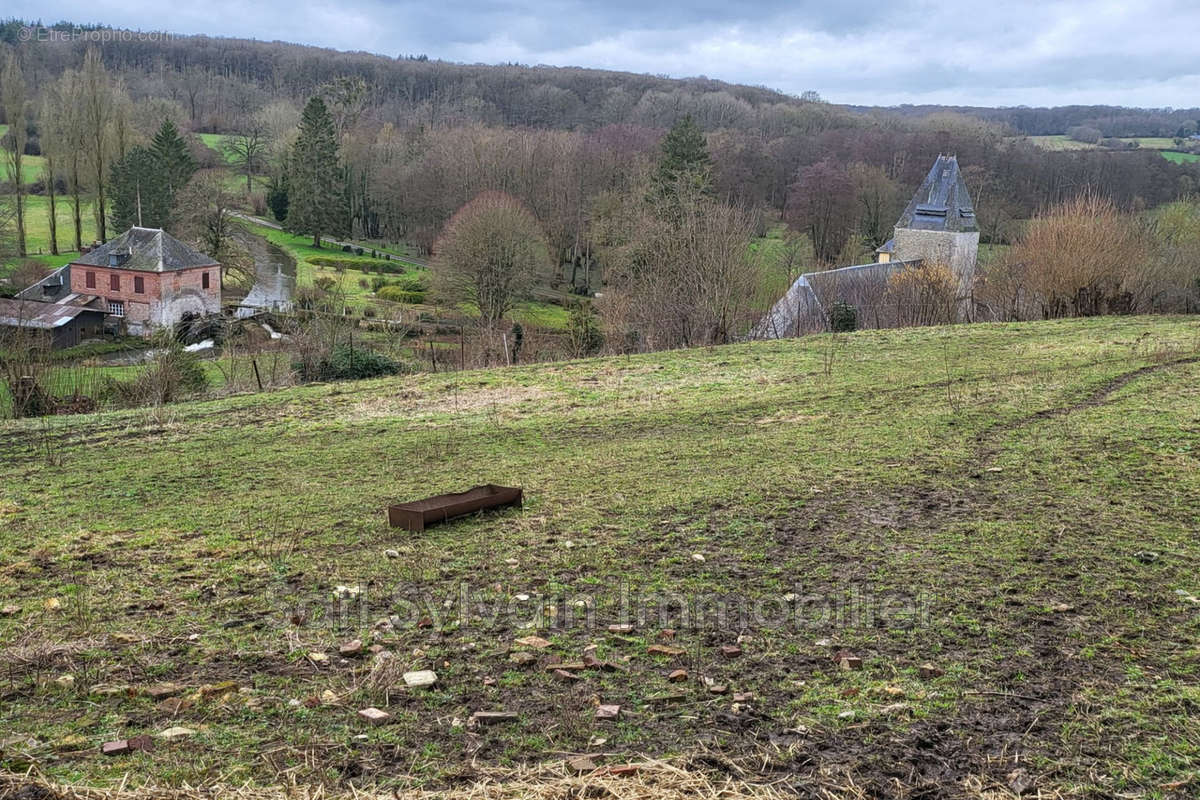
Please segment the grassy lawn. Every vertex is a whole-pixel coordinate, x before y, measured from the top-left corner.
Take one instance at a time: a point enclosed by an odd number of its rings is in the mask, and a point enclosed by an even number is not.
[[[278,783],[448,785],[485,769],[601,752],[606,763],[705,750],[699,769],[728,763],[820,793],[853,785],[865,796],[1003,796],[1013,770],[1024,770],[1041,796],[1180,797],[1162,786],[1194,787],[1200,755],[1199,591],[1200,369],[1195,318],[1123,318],[883,331],[504,369],[319,386],[156,409],[0,424],[0,604],[17,606],[2,618],[4,747],[0,768],[95,784]],[[525,510],[465,518],[415,534],[386,527],[385,504],[486,482],[525,486]],[[102,758],[99,743],[178,725],[195,732],[148,753]],[[591,655],[601,664],[566,679],[545,667]],[[516,720],[487,727],[467,724],[474,711],[514,711]],[[355,713],[368,705],[388,711],[391,724],[370,728]],[[406,688],[401,672],[434,669],[434,687]],[[597,720],[596,702],[622,706],[618,721]],[[390,655],[338,651],[353,638]],[[842,670],[831,653],[846,649],[863,667]]]
[[[1189,163],[1195,163],[1200,162],[1200,155],[1190,153],[1186,153],[1174,151],[1163,151],[1162,156],[1176,164]]]

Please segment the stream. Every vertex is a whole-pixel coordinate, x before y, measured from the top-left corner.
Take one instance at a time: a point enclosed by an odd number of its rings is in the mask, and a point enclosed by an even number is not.
[[[249,251],[254,261],[256,281],[235,312],[236,318],[248,318],[261,310],[288,311],[292,309],[296,278],[296,264],[294,259],[281,248],[262,237],[236,226],[232,236]]]

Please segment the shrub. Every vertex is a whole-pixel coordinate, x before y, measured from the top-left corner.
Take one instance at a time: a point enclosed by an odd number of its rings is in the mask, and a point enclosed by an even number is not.
[[[567,334],[574,356],[581,357],[592,355],[598,352],[604,344],[604,336],[599,319],[591,302],[580,300],[570,302],[567,324]]]
[[[843,301],[838,301],[830,309],[830,327],[833,332],[851,332],[857,330],[857,307]]]
[[[396,374],[401,371],[401,366],[385,356],[370,350],[342,345],[336,345],[329,354],[310,367],[306,367],[302,362],[296,362],[292,365],[302,381],[358,380]]]
[[[156,405],[170,403],[204,390],[208,382],[199,358],[193,353],[186,352],[178,342],[165,336],[155,339],[160,348],[145,370],[135,380],[128,382],[114,381],[107,387],[123,405],[133,406]]]
[[[404,266],[390,263],[382,259],[371,259],[366,257],[359,259],[324,256],[315,256],[308,259],[309,263],[324,267],[336,269],[354,269],[362,271],[402,272]]]
[[[420,304],[425,303],[426,293],[422,291],[417,291],[407,290],[399,286],[387,285],[380,288],[376,293],[378,298],[386,301],[410,304]]]
[[[318,276],[313,282],[315,287],[324,291],[328,291],[332,289],[336,282],[334,279],[328,276]]]

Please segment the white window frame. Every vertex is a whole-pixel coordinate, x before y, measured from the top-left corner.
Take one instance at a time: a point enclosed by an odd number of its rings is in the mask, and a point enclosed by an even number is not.
[[[116,317],[124,317],[126,313],[125,309],[125,305],[123,301],[108,300],[108,315]]]

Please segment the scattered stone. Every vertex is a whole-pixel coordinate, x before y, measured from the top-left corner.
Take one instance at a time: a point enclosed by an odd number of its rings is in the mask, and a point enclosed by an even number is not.
[[[482,680],[482,684],[485,686],[494,686],[497,684],[497,680],[493,677],[489,676],[485,676]]]
[[[704,555],[700,553],[694,553],[691,557],[693,561],[699,563],[703,563],[707,560]]]
[[[902,697],[905,693],[903,689],[899,687],[890,685],[882,688],[881,692],[893,697]]]
[[[595,771],[597,767],[593,760],[588,756],[577,756],[567,760],[568,769],[576,773],[589,773]]]
[[[363,649],[363,643],[359,638],[340,644],[339,653],[344,657],[352,657],[360,655]]]
[[[652,655],[661,655],[671,657],[677,656],[685,654],[686,650],[676,647],[658,644],[654,644],[647,647],[647,652]]]
[[[753,701],[754,697],[753,693],[747,692],[742,693],[734,693],[732,697],[735,703],[748,703]]]
[[[621,634],[626,634],[632,632],[633,628],[632,624],[612,624],[607,627],[608,633]]]
[[[57,752],[68,752],[86,750],[89,741],[87,736],[75,734],[61,738],[52,744],[52,748]],[[0,747],[4,747],[8,742],[0,742]]]
[[[392,559],[397,559],[400,557],[400,553],[394,549],[385,549],[385,557]]]
[[[722,655],[731,658],[740,656],[742,653],[742,649],[736,645],[724,645],[720,648]]]
[[[153,752],[155,748],[155,744],[152,738],[148,735],[141,735],[127,739],[127,744],[130,751]]]
[[[574,545],[573,541],[569,540],[565,540],[562,544],[565,549],[573,549]]]
[[[819,647],[832,647],[832,641],[827,638],[816,640],[815,645]]]
[[[515,567],[519,565],[519,561],[514,558],[509,558],[505,560],[506,565],[511,567]]]
[[[538,659],[533,654],[527,651],[518,651],[510,654],[509,659],[510,662],[518,666],[526,666],[535,662]]]
[[[404,672],[402,677],[407,687],[416,688],[431,686],[437,682],[437,674],[431,670],[419,670],[415,671]]]
[[[927,662],[918,666],[918,673],[922,679],[933,679],[943,676],[945,673],[944,669]]]
[[[708,686],[708,690],[710,694],[719,695],[727,694],[728,688],[725,684],[719,684],[713,683]]]
[[[1144,564],[1151,564],[1159,560],[1160,556],[1157,552],[1151,551],[1141,551],[1134,553],[1135,559]]]
[[[488,725],[515,721],[519,718],[515,712],[501,711],[496,712],[480,711],[476,711],[471,715],[470,722],[475,725]]]
[[[854,710],[849,710],[841,712],[837,715],[839,719],[845,719],[849,720],[854,718],[855,714]]]
[[[689,674],[686,669],[676,669],[669,673],[668,677],[668,681],[673,682],[683,682],[687,680]]]
[[[198,690],[201,697],[208,698],[236,691],[238,690],[238,685],[236,681],[228,680],[212,684],[205,684]]]
[[[1018,796],[1025,794],[1033,787],[1035,782],[1024,768],[1019,768],[1009,773],[1007,777],[1008,785],[1011,791]]]
[[[106,756],[114,756],[126,754],[131,751],[127,740],[117,740],[104,743],[101,746],[101,753]]]
[[[308,655],[309,660],[317,664],[321,664],[328,663],[329,659],[327,654],[320,652],[310,652]]]
[[[378,655],[382,653],[386,652],[384,646],[381,644],[373,644],[369,646],[368,651],[374,655]]]
[[[523,593],[515,595],[515,598],[517,601],[524,602],[528,601],[530,599],[530,595]]]
[[[615,776],[630,776],[638,773],[640,769],[639,765],[633,764],[626,764],[624,765],[616,765],[612,766],[607,769],[608,774]]]
[[[570,681],[576,681],[581,680],[581,676],[569,671],[561,669],[554,669],[552,674],[559,678]]]
[[[169,683],[164,683],[156,684],[146,687],[145,692],[149,697],[156,700],[176,696],[183,692],[184,688],[180,684]]]
[[[676,636],[676,630],[672,629],[664,629],[659,632],[658,637],[661,640],[665,641],[674,640]]]
[[[536,636],[527,636],[515,640],[516,644],[537,649],[544,649],[551,646],[551,642],[543,638]]]
[[[50,597],[44,603],[44,608],[48,611],[57,611],[61,609],[62,605],[61,601],[56,597]]]
[[[20,606],[14,605],[4,605],[0,610],[0,616],[5,617],[11,617],[19,614],[22,610]]]
[[[170,741],[176,739],[195,735],[196,731],[185,727],[176,726],[165,729],[158,734],[159,738]]]
[[[910,709],[909,703],[899,702],[880,707],[880,713],[887,715],[891,715],[906,712]]]
[[[545,670],[550,671],[560,670],[567,671],[580,671],[586,669],[587,665],[582,662],[568,662],[566,663],[554,663],[546,665]]]
[[[1051,608],[1052,611],[1056,613],[1067,613],[1075,610],[1075,606],[1064,603],[1056,603]]]
[[[73,688],[75,684],[75,679],[73,675],[69,674],[63,674],[56,679],[55,683],[62,688],[67,689]]]
[[[173,716],[189,708],[194,704],[192,698],[178,697],[169,697],[159,701],[156,705],[157,709]]]
[[[368,707],[357,712],[359,717],[366,721],[369,725],[376,726],[384,724],[392,718],[390,714],[375,707]]]
[[[321,703],[328,705],[335,705],[339,704],[339,696],[331,690],[327,689],[321,692],[320,699]]]
[[[835,653],[834,660],[839,663],[840,668],[845,671],[858,670],[862,669],[863,663],[861,658],[846,650],[842,650]]]
[[[600,704],[596,710],[596,720],[615,720],[619,718],[621,708],[619,705],[607,704]]]

